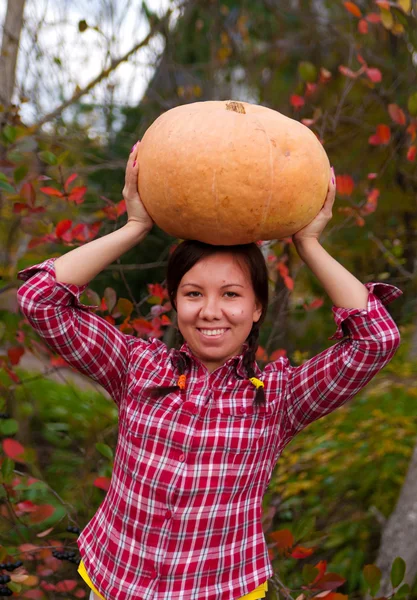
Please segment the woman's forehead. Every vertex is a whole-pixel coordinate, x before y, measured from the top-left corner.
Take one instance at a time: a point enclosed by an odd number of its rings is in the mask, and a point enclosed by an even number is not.
[[[183,276],[183,280],[186,280],[197,277],[205,279],[227,280],[231,278],[235,280],[238,279],[240,283],[247,282],[250,278],[249,270],[244,260],[237,256],[230,253],[219,253],[204,258],[199,261]]]

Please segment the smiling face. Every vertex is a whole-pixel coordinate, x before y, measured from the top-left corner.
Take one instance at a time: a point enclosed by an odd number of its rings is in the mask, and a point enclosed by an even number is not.
[[[190,270],[185,273],[180,282],[176,296],[176,304],[179,329],[192,352],[207,368],[210,372],[222,365],[225,361],[239,353],[252,328],[253,323],[260,319],[262,312],[262,306],[256,299],[248,268],[231,254],[219,253],[200,260]]]

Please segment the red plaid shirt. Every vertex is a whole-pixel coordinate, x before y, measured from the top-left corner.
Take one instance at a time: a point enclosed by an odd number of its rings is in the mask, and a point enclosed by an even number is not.
[[[55,279],[54,258],[19,272],[19,278],[27,281],[18,291],[20,306],[32,326],[47,343],[71,365],[103,386],[117,403],[119,411],[119,433],[110,488],[93,518],[82,531],[77,544],[91,581],[105,598],[118,599],[230,600],[245,595],[273,575],[261,522],[262,500],[278,457],[292,438],[308,424],[336,409],[357,394],[392,357],[400,342],[399,329],[384,306],[403,293],[397,288],[383,283],[368,283],[369,297],[367,309],[332,308],[338,331],[331,337],[340,341],[299,366],[292,366],[286,357],[267,364],[263,372],[256,366],[255,373],[265,384],[266,406],[253,406],[255,389],[242,366],[242,355],[235,356],[211,373],[193,356],[185,343],[180,350],[187,358],[187,390],[172,392],[159,399],[151,398],[147,387],[175,385],[178,375],[173,365],[174,352],[157,339],[145,340],[122,333],[79,301],[80,294],[87,286],[59,283]]]

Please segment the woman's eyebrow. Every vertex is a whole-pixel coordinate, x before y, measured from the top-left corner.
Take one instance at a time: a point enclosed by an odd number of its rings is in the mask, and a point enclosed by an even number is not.
[[[193,283],[189,282],[191,283],[186,283],[181,285],[180,287],[182,288],[187,286],[191,286],[196,287],[201,289],[204,287],[196,283]],[[222,290],[222,288],[234,286],[241,287],[243,288],[244,286],[240,284],[236,283],[227,283],[229,284],[222,285],[221,288]]]

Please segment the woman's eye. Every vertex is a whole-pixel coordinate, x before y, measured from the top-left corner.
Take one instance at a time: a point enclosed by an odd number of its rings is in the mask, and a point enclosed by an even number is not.
[[[232,295],[228,297],[238,297],[238,294],[234,292],[228,291],[230,292],[224,292],[227,294]]]
[[[193,295],[195,294],[199,294],[201,292],[195,291],[193,291],[186,293],[186,296],[195,297],[197,297]]]

